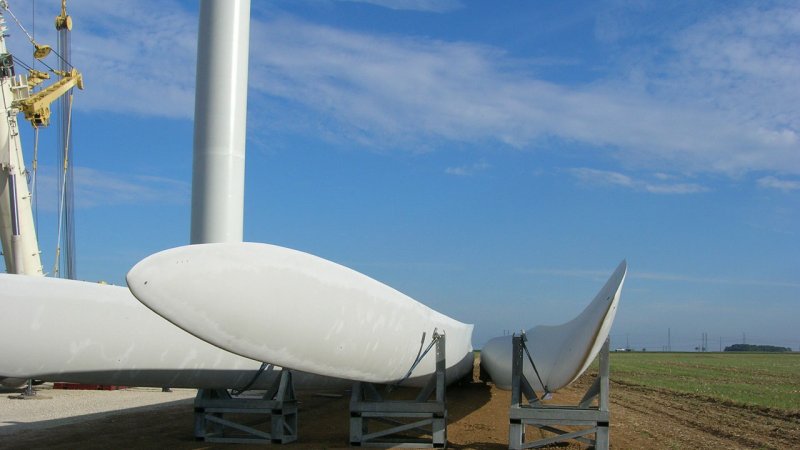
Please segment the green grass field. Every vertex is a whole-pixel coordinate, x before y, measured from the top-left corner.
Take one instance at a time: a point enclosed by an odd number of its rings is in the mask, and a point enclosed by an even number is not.
[[[611,378],[615,381],[710,397],[717,400],[752,406],[774,408],[791,412],[800,412],[800,353],[703,353],[615,352],[611,356]]]

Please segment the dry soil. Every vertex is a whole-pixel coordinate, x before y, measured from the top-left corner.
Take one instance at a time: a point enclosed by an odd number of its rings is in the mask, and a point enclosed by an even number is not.
[[[612,382],[611,393],[611,449],[734,449],[738,448],[783,449],[800,448],[800,415],[778,411],[745,407],[717,402],[710,399]],[[122,411],[111,415],[95,414],[82,420],[76,418],[72,423],[43,429],[28,429],[0,436],[0,448],[50,448],[55,449],[158,448],[193,449],[218,448],[265,448],[261,446],[237,445],[212,445],[196,441],[193,436],[193,409],[189,403],[166,405],[157,409]],[[448,447],[456,449],[505,449],[508,444],[508,412],[510,393],[478,380],[477,371],[472,380],[448,388]],[[297,442],[280,446],[287,449],[328,449],[348,447],[348,395],[334,396],[299,392],[299,438]],[[574,384],[558,393],[552,401],[558,403],[575,403],[593,380],[594,374],[588,373]],[[538,430],[528,430],[528,439],[542,436]],[[574,443],[556,448],[584,448],[581,444]]]

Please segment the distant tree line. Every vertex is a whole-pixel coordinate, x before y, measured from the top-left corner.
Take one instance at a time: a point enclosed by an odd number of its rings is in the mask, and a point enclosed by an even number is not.
[[[767,345],[739,344],[735,344],[730,346],[725,347],[724,351],[728,352],[791,352],[791,348]]]

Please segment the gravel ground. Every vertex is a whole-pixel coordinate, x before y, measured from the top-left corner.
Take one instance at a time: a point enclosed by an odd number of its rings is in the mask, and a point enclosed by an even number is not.
[[[174,389],[170,392],[162,392],[160,388],[132,388],[110,391],[52,389],[52,383],[34,387],[37,394],[36,399],[19,400],[10,398],[17,396],[20,390],[4,389],[0,395],[0,436],[13,434],[23,430],[51,428],[57,426],[91,420],[111,415],[145,411],[180,404],[190,405],[196,394],[195,389]]]
[[[7,393],[0,398],[0,449],[97,449],[120,448],[141,449],[164,448],[188,450],[266,448],[262,445],[213,445],[195,441],[193,434],[194,420],[192,402],[195,390],[177,390],[165,394],[158,389],[137,388],[120,391],[59,391],[42,389],[41,395],[52,396],[50,400],[10,400]],[[612,373],[611,398],[611,449],[800,449],[800,414],[727,404],[696,396],[614,382]],[[508,448],[508,411],[511,393],[479,381],[477,368],[472,382],[453,385],[448,390],[448,449],[498,450]],[[299,440],[294,443],[270,447],[303,450],[348,448],[349,395],[324,396],[302,392],[299,396]],[[558,403],[576,404],[596,376],[588,372],[572,385],[556,393],[553,400]],[[567,446],[555,445],[559,450],[587,448],[573,442]],[[529,429],[529,440],[545,437],[539,430]]]

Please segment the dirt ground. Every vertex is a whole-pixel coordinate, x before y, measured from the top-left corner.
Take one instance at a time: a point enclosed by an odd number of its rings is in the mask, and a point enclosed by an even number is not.
[[[692,396],[611,382],[611,449],[733,449],[740,448],[781,449],[800,448],[800,415],[731,405]],[[23,431],[2,437],[0,448],[96,449],[115,448],[151,449],[155,448],[194,449],[225,448],[263,448],[265,446],[220,444],[214,445],[195,441],[193,434],[193,409],[187,405],[174,405],[155,410],[117,414],[53,428]],[[510,393],[478,380],[477,371],[472,381],[452,386],[448,389],[448,447],[456,449],[494,450],[508,448],[508,412]],[[348,393],[337,396],[299,393],[299,441],[279,446],[288,449],[324,449],[347,448],[349,440]],[[576,403],[593,379],[594,374],[586,374],[578,382],[558,393],[552,401],[558,403]],[[528,429],[528,440],[544,436],[538,430]],[[584,448],[579,443],[553,447],[562,448]]]

